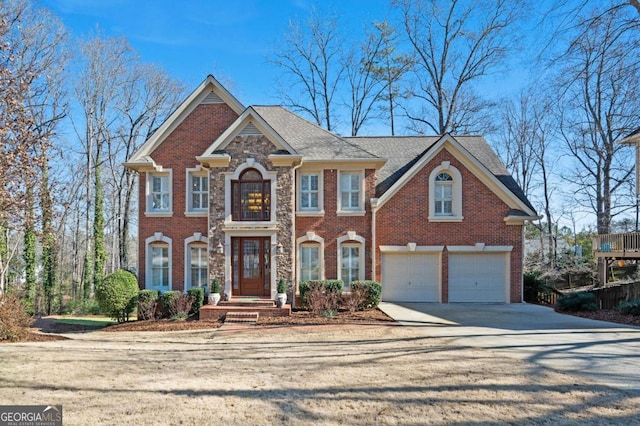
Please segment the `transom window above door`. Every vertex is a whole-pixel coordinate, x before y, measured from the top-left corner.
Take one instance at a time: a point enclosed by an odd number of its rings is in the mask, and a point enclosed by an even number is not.
[[[238,180],[232,181],[232,217],[234,221],[270,221],[271,215],[271,181],[263,179],[262,174],[256,169],[251,168],[246,170],[240,175]]]

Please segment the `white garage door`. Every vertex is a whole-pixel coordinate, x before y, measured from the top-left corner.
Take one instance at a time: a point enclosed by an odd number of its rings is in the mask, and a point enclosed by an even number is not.
[[[440,264],[439,254],[412,253],[383,253],[381,263],[382,287],[382,300],[398,302],[440,302],[439,276]]]
[[[449,259],[448,278],[449,288],[449,302],[506,302],[506,264],[509,254],[501,253],[467,253],[463,254],[449,253]]]

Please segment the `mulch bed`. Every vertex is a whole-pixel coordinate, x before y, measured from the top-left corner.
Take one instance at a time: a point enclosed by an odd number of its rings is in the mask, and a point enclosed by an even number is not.
[[[176,331],[210,329],[219,328],[223,323],[219,321],[199,321],[194,318],[178,321],[165,319],[153,321],[134,321],[108,326],[104,328],[73,324],[56,323],[54,318],[42,318],[36,320],[32,326],[32,332],[22,341],[33,342],[51,341],[68,339],[62,333],[84,332],[101,329],[110,332],[133,331]],[[334,316],[330,317],[320,316],[304,311],[293,311],[289,317],[263,317],[258,320],[257,326],[309,326],[332,325],[369,324],[385,324],[393,323],[392,319],[378,309],[351,313],[347,312],[339,312]],[[602,310],[593,312],[565,312],[568,314],[591,319],[606,321],[627,325],[640,326],[640,316],[627,315],[614,310]],[[0,341],[0,343],[11,343],[6,341]]]
[[[598,311],[589,311],[567,312],[562,312],[564,313],[590,319],[612,322],[627,325],[636,326],[640,326],[640,316],[636,316],[628,314],[624,314],[615,310],[600,310]]]

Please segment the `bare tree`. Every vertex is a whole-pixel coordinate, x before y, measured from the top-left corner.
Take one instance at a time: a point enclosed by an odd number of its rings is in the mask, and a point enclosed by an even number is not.
[[[415,75],[416,87],[412,89],[412,96],[421,103],[417,112],[406,108],[407,117],[412,121],[413,130],[422,133],[429,131],[441,134],[448,132],[456,133],[486,131],[489,120],[487,113],[492,104],[477,93],[472,86],[483,77],[495,72],[503,66],[503,62],[513,44],[521,8],[519,1],[506,0],[466,2],[455,0],[395,0],[394,4],[400,9],[405,32],[416,59]]]
[[[28,0],[2,2],[0,6],[0,124],[0,228],[9,233],[19,228],[28,209],[25,203],[27,192],[32,191],[33,196],[37,196],[39,188],[46,197],[50,196],[50,186],[45,187],[41,185],[40,175],[46,170],[48,153],[51,147],[51,140],[55,137],[57,125],[66,113],[66,106],[63,100],[62,77],[66,60],[64,40],[66,36],[63,26],[48,11],[35,8]],[[9,263],[8,255],[16,251],[7,249],[0,252],[0,293],[4,289]]]
[[[341,55],[345,45],[345,41],[339,31],[337,15],[322,15],[314,8],[307,22],[303,24],[298,21],[290,21],[289,31],[284,37],[281,50],[276,51],[269,61],[283,71],[281,95],[284,105],[309,116],[319,125],[332,132],[336,126],[337,94],[345,73]]]
[[[400,82],[403,78],[412,68],[415,62],[409,54],[402,52],[398,50],[398,35],[395,28],[389,25],[385,20],[381,22],[374,22],[374,26],[378,32],[383,44],[374,59],[373,66],[373,71],[385,84],[386,90],[382,97],[384,104],[382,108],[388,115],[390,128],[392,136],[396,134],[395,115],[396,117],[396,106],[399,101],[407,97],[406,91],[401,90]]]
[[[560,127],[566,147],[575,160],[574,172],[565,174],[565,178],[577,187],[577,201],[595,213],[597,217],[597,233],[602,234],[610,233],[611,218],[620,212],[617,207],[617,192],[632,175],[634,157],[623,153],[629,149],[617,142],[637,126],[637,112],[640,108],[640,71],[638,29],[640,23],[621,19],[613,12],[594,21],[591,14],[584,22],[587,28],[571,45],[564,58],[566,66],[562,73],[563,77],[564,100],[561,106],[561,116]]]
[[[176,108],[184,92],[182,84],[169,76],[165,71],[153,65],[135,64],[128,70],[128,76],[121,87],[120,102],[116,107],[119,112],[119,120],[112,130],[113,136],[107,140],[107,166],[110,177],[108,184],[112,207],[110,218],[114,232],[112,233],[113,245],[118,247],[113,254],[115,261],[112,268],[130,268],[128,245],[134,206],[132,202],[136,191],[136,174],[122,167],[122,163],[128,159],[151,134],[162,121],[166,117]]]
[[[351,131],[351,136],[356,136],[364,124],[371,119],[375,107],[383,98],[387,83],[376,71],[375,64],[388,43],[388,36],[381,32],[372,32],[366,36],[365,41],[358,48],[354,48],[344,61],[344,67],[348,84],[350,97],[347,105],[350,111]]]

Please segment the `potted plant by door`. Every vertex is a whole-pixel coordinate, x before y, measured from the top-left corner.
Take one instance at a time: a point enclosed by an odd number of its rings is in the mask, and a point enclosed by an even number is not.
[[[218,304],[221,298],[220,291],[220,284],[218,279],[214,278],[212,281],[211,288],[210,299],[210,304],[214,305],[214,306]]]
[[[280,278],[277,284],[277,291],[276,306],[279,308],[283,307],[286,303],[287,299],[286,288],[286,283],[284,279],[285,278]]]

